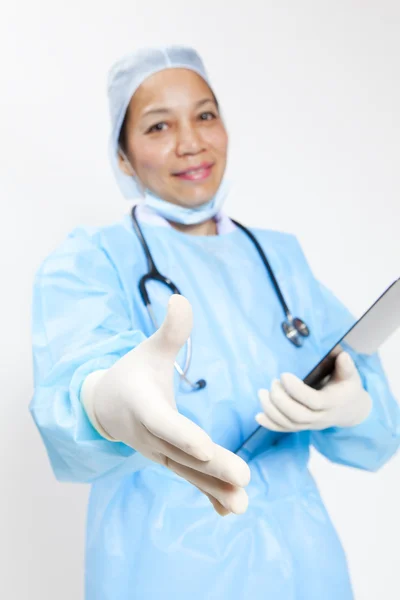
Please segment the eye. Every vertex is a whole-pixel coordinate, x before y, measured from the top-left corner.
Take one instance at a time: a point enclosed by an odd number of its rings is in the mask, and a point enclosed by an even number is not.
[[[200,118],[202,120],[211,120],[216,118],[216,114],[210,111],[205,112],[201,113]]]
[[[163,126],[164,126],[168,125],[164,122],[160,122],[150,127],[146,132],[146,133],[150,133],[163,131]]]

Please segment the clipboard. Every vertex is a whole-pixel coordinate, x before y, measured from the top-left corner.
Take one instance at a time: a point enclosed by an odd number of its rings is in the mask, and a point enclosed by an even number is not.
[[[336,343],[302,381],[314,389],[320,389],[326,384],[333,372],[337,355],[343,350],[342,345],[348,346],[360,354],[371,355],[377,352],[379,348],[400,326],[400,277],[385,290],[371,306],[342,337]],[[259,447],[266,448],[277,443],[285,434],[280,432],[272,432],[259,425],[254,432],[247,438],[235,453],[247,460],[252,457]]]

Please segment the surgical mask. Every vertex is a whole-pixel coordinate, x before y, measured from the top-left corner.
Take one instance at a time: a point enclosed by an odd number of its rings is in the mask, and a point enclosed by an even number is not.
[[[143,203],[153,209],[159,215],[169,221],[186,225],[191,225],[198,224],[213,218],[221,210],[229,191],[229,184],[226,176],[224,176],[218,189],[214,197],[208,202],[196,207],[187,207],[175,204],[159,197],[148,189],[144,190],[139,184],[135,175],[132,167],[125,153],[120,148],[120,152],[129,168],[131,172],[131,176],[135,179],[137,185],[142,191],[142,199]]]
[[[158,214],[168,220],[177,223],[188,225],[198,224],[213,218],[221,209],[227,195],[228,190],[226,181],[223,180],[215,196],[208,202],[202,205],[195,207],[186,207],[169,202],[162,199],[147,190],[144,196],[144,203],[154,210]]]
[[[135,92],[146,79],[158,72],[172,68],[184,68],[195,72],[206,82],[211,90],[213,88],[204,64],[199,54],[194,48],[177,45],[152,48],[143,48],[123,57],[114,64],[109,73],[107,89],[109,102],[111,125],[109,144],[109,155],[113,171],[117,182],[124,196],[130,200],[140,198],[141,193],[136,181],[131,177],[125,174],[120,170],[118,160],[118,148],[119,136],[128,105]]]
[[[171,221],[188,225],[200,223],[213,217],[219,212],[226,198],[229,186],[224,178],[214,198],[201,206],[191,208],[175,205],[160,198],[148,190],[142,191],[139,180],[132,174],[127,176],[120,168],[118,157],[120,131],[130,100],[140,85],[150,76],[165,69],[174,68],[182,68],[194,71],[213,89],[202,59],[194,48],[183,46],[175,45],[152,48],[143,48],[120,59],[111,69],[108,78],[108,93],[111,123],[111,131],[109,143],[109,152],[111,164],[118,184],[122,192],[127,199],[136,201],[142,199],[160,215]]]

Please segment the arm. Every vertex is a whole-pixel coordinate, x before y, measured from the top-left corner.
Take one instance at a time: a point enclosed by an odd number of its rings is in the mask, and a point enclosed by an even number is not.
[[[310,431],[310,441],[318,451],[334,462],[366,470],[375,471],[388,461],[400,445],[400,408],[391,392],[378,355],[369,356],[358,354],[347,347],[343,347],[352,358],[349,363],[344,352],[337,358],[333,377],[322,390],[317,391],[304,384],[302,378],[308,373],[282,373],[280,379],[272,383],[270,390],[260,390],[259,395],[263,410],[256,418],[259,424],[270,430],[282,432]],[[293,236],[291,240],[293,245],[290,249],[290,264],[296,267],[289,275],[293,290],[293,304],[302,304],[302,312],[307,311],[307,321],[312,323],[312,330],[321,358],[328,352],[355,322],[354,318],[342,303],[322,284],[314,276],[297,239]],[[302,277],[295,278],[294,273]]]
[[[138,329],[134,329],[117,273],[105,253],[82,233],[70,239],[45,262],[36,278],[34,292],[33,339],[35,391],[30,410],[43,439],[54,471],[59,481],[92,482],[100,477],[121,476],[155,464],[169,469],[207,495],[218,514],[239,513],[246,511],[248,499],[244,489],[250,479],[250,469],[240,458],[214,443],[202,429],[178,412],[174,397],[174,359],[191,331],[191,306],[182,296],[171,298],[165,320],[158,330],[148,338]],[[88,412],[83,409],[83,400]]]
[[[131,321],[116,271],[104,252],[83,233],[79,232],[69,237],[64,244],[45,261],[35,279],[33,298],[33,324],[34,395],[30,405],[30,411],[44,442],[52,467],[57,478],[62,481],[91,482],[97,478],[113,472],[133,472],[148,464],[148,460],[125,444],[108,441],[93,428],[80,401],[81,387],[86,377],[96,370],[109,368],[120,358],[145,339],[145,335],[138,329],[133,329]]]
[[[311,431],[311,442],[318,451],[334,462],[367,470],[375,471],[385,464],[397,450],[400,444],[400,408],[392,394],[378,355],[369,356],[358,354],[350,349],[346,348],[356,364],[364,388],[372,398],[372,409],[367,419],[357,426],[346,428],[333,427],[319,431]],[[339,338],[355,321],[351,314],[325,286],[318,284],[318,304],[316,308],[321,329],[323,347],[328,350],[334,345]]]

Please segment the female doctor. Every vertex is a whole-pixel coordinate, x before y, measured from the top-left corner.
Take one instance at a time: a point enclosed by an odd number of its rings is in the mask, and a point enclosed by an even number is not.
[[[400,442],[400,409],[392,396],[378,358],[344,352],[338,356],[331,381],[320,391],[306,386],[301,380],[355,320],[333,295],[315,279],[294,235],[259,229],[245,230],[220,210],[228,192],[226,173],[228,138],[217,101],[200,57],[189,47],[144,49],[119,61],[110,72],[108,91],[112,120],[111,157],[115,174],[126,196],[140,201],[131,215],[104,228],[78,228],[42,263],[35,280],[33,326],[35,392],[30,407],[58,480],[92,483],[88,516],[86,551],[86,600],[140,600],[164,597],[176,600],[349,600],[353,597],[344,552],[307,467],[310,444],[334,462],[374,471],[392,456]],[[234,452],[260,424],[267,437],[247,461]],[[273,444],[268,437],[274,432],[281,437]]]

